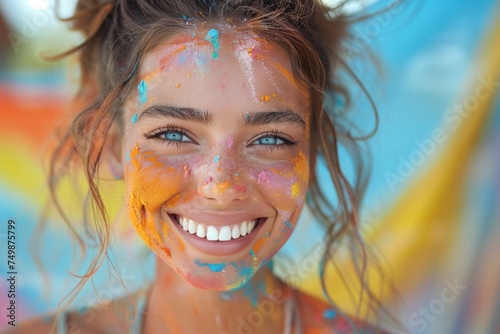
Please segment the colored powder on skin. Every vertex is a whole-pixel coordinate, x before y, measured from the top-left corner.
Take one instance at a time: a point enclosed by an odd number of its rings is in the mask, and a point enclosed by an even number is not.
[[[171,61],[172,61],[173,57],[182,51],[186,50],[187,46],[186,45],[182,45],[171,53],[163,57],[161,61],[160,62],[160,68],[163,70],[169,66]]]
[[[216,156],[214,159],[214,163],[218,163],[220,160],[220,156]]]
[[[269,172],[263,171],[258,174],[258,183],[264,183],[268,184],[270,183],[269,176]]]
[[[207,266],[212,272],[220,272],[226,267],[226,263],[203,263],[197,259],[196,258],[195,262],[198,266],[203,267]]]
[[[264,242],[264,238],[259,238],[261,239],[257,240],[253,247],[253,248],[255,251],[259,251],[261,248]]]
[[[250,249],[249,254],[250,252],[250,254],[254,260],[258,260],[257,259],[253,250],[254,249]]]
[[[140,103],[142,104],[146,103],[147,99],[147,85],[145,81],[143,80],[141,80],[138,86],[139,100]]]
[[[138,114],[136,113],[132,116],[131,120],[132,124],[135,124],[136,123],[138,118]]]
[[[171,258],[171,254],[170,249],[169,249],[165,247],[161,247],[161,249],[165,254],[168,258]]]
[[[288,228],[293,229],[293,227],[291,223],[289,222],[291,221],[286,221],[285,224]]]
[[[296,182],[292,185],[291,190],[291,192],[293,197],[297,197],[299,195],[300,191],[300,187],[298,183]]]
[[[167,198],[171,198],[178,187],[179,177],[178,172],[172,167],[167,167],[161,164],[163,172],[162,176],[168,175],[169,187],[165,187],[165,181],[162,182],[156,166],[157,160],[157,156],[147,156],[141,152],[137,143],[130,152],[131,158],[131,163],[127,167],[129,170],[131,192],[127,199],[130,210],[130,218],[138,233],[145,242],[151,248],[162,248],[164,242],[162,237],[155,228],[155,221],[152,213],[156,212],[163,204]]]
[[[231,149],[234,143],[234,138],[233,136],[229,136],[226,141],[227,149]]]
[[[213,52],[212,57],[212,58],[217,59],[219,54],[220,47],[219,38],[219,34],[218,30],[214,29],[210,29],[204,39],[211,43],[212,44],[215,51]]]
[[[266,101],[267,102],[271,100],[269,99],[271,99],[269,95],[264,95],[266,96],[262,96],[261,99],[262,101]]]
[[[243,295],[248,298],[249,298],[252,305],[252,306],[256,308],[258,305],[258,300],[257,291],[253,289],[250,283],[245,285]]]
[[[307,159],[302,151],[300,151],[292,160],[292,162],[294,166],[294,170],[297,175],[303,180],[307,180],[308,174],[308,164]]]
[[[241,288],[247,284],[250,281],[254,274],[256,270],[256,268],[249,266],[239,267],[236,263],[232,262],[230,264],[234,266],[237,270],[237,280],[231,284],[231,282],[228,286],[228,289],[233,291]]]
[[[330,309],[323,311],[323,317],[326,319],[333,319],[336,315],[336,314],[335,310]]]

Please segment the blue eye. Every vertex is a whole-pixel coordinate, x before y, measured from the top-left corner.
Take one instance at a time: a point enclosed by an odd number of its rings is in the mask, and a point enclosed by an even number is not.
[[[166,140],[171,141],[189,141],[189,137],[188,139],[187,136],[184,135],[184,133],[177,131],[167,131],[161,134],[160,133],[160,137]]]
[[[157,141],[162,144],[165,143],[168,145],[172,143],[179,145],[187,143],[194,142],[187,134],[187,130],[173,125],[170,125],[164,128],[159,128],[155,130],[148,134],[143,135],[148,139],[153,139]]]
[[[255,141],[259,144],[257,145],[281,145],[285,143],[285,141],[280,138],[276,136],[272,136],[268,135],[269,136],[265,136],[261,137],[257,140]]]

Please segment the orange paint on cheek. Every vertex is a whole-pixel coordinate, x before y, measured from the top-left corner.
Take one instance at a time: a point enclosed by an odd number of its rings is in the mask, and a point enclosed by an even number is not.
[[[157,228],[161,222],[159,221],[160,215],[159,211],[163,205],[172,205],[171,201],[175,202],[179,200],[178,192],[181,184],[181,175],[175,168],[162,164],[156,156],[152,155],[152,151],[140,152],[139,145],[135,145],[130,153],[131,161],[127,169],[127,179],[129,215],[132,222],[141,237],[150,248],[158,249],[164,252],[167,256],[171,256],[170,249],[164,248],[164,241]],[[163,223],[164,230],[163,231],[164,236],[168,236],[168,225]]]

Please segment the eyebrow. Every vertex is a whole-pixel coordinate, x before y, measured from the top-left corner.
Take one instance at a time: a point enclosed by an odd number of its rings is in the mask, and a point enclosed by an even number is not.
[[[154,105],[144,110],[139,117],[139,119],[155,118],[159,116],[162,117],[169,117],[181,120],[192,121],[203,124],[209,125],[212,121],[211,114],[206,111],[192,108],[161,105]]]
[[[212,114],[207,111],[193,108],[162,105],[154,105],[144,110],[139,117],[139,120],[143,119],[161,117],[168,117],[188,121],[192,121],[207,125],[211,125],[213,119]],[[243,126],[255,126],[273,123],[279,123],[283,124],[288,123],[295,124],[303,127],[307,126],[305,120],[296,112],[292,110],[287,110],[283,111],[268,111],[247,113],[241,117]]]

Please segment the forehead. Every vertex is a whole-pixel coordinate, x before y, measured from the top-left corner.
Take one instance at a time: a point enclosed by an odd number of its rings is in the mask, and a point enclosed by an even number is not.
[[[217,103],[226,102],[236,99],[238,104],[252,104],[254,109],[270,104],[282,109],[307,110],[308,100],[307,88],[304,83],[294,77],[289,57],[283,49],[262,38],[247,32],[235,32],[212,29],[199,29],[194,33],[180,33],[159,45],[145,56],[141,64],[139,77],[148,87],[149,92],[157,99],[169,99],[171,103],[177,103],[181,99],[188,101],[191,106],[204,108],[204,104],[211,94]]]

